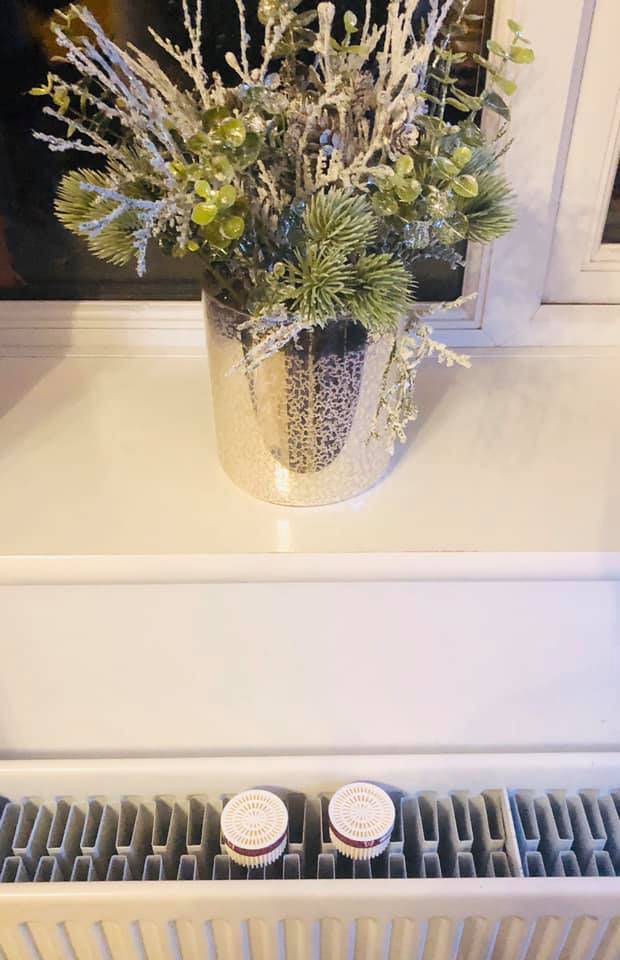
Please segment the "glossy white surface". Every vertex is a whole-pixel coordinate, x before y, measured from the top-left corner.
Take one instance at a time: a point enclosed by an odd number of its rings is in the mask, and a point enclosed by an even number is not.
[[[369,494],[340,505],[310,509],[275,507],[255,501],[231,485],[219,466],[214,446],[205,359],[5,359],[0,362],[0,579],[4,580],[175,579],[283,578],[437,576],[514,576],[617,576],[620,547],[620,357],[521,354],[476,356],[472,371],[426,368],[420,378],[420,416],[407,449],[399,451],[391,476]]]

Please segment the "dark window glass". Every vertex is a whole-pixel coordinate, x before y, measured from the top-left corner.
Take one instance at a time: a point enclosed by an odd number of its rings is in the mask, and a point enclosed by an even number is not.
[[[53,199],[59,176],[72,166],[81,166],[90,159],[84,154],[55,154],[31,137],[32,128],[46,129],[41,99],[27,96],[26,90],[43,81],[55,51],[48,19],[63,6],[52,0],[2,0],[2,29],[0,33],[0,297],[14,299],[194,299],[200,291],[194,258],[172,260],[151,247],[147,277],[140,281],[131,265],[121,269],[94,258],[82,243],[54,220]],[[159,52],[146,33],[149,25],[176,42],[184,44],[180,0],[87,0],[87,5],[120,43],[130,40],[159,57]],[[205,47],[208,66],[226,74],[225,51],[236,48],[238,30],[235,0],[203,0],[206,12]],[[422,260],[419,271],[419,300],[455,299],[461,292],[463,271],[441,263]],[[469,49],[482,49],[490,25],[492,0],[471,0],[470,11],[486,15],[466,42]],[[363,0],[335,0],[340,13],[350,8],[362,14]],[[468,85],[474,90],[483,81],[477,70],[464,71]],[[259,36],[255,13],[258,0],[248,0],[249,24]],[[388,0],[374,0],[376,19],[384,18]]]
[[[602,242],[610,244],[620,243],[620,163],[619,163],[615,179],[606,221],[604,228]]]

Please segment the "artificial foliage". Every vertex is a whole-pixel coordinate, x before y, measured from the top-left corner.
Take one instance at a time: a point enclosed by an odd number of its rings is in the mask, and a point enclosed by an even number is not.
[[[418,0],[389,0],[385,26],[374,24],[371,0],[367,0],[363,22],[350,11],[338,18],[332,2],[302,11],[300,0],[259,0],[258,15],[264,34],[259,61],[251,62],[244,0],[238,0],[240,47],[225,57],[234,79],[229,84],[204,64],[202,0],[183,0],[186,50],[151,31],[154,39],[185,76],[185,83],[174,82],[159,63],[131,45],[120,49],[86,8],[71,5],[52,27],[69,68],[63,76],[52,73],[32,94],[50,97],[45,111],[63,125],[56,135],[36,133],[53,150],[82,152],[99,158],[97,169],[78,169],[65,175],[58,190],[56,213],[69,230],[86,240],[93,254],[119,265],[134,259],[140,276],[146,271],[149,244],[156,244],[173,257],[194,257],[212,296],[246,313],[254,336],[248,362],[255,365],[306,329],[335,320],[358,321],[374,336],[391,335],[394,342],[379,413],[386,415],[392,436],[402,437],[404,423],[415,416],[413,389],[418,363],[431,354],[448,363],[468,361],[435,342],[422,312],[415,309],[415,275],[420,259],[437,258],[459,266],[463,242],[489,243],[510,229],[514,221],[512,192],[500,167],[510,112],[508,102],[516,87],[511,68],[534,58],[519,24],[509,21],[511,41],[506,47],[489,40],[487,57],[474,55],[488,81],[478,96],[466,91],[459,78],[470,57],[461,44],[476,17],[468,12],[469,0],[430,0],[425,18],[417,16]],[[497,120],[492,126],[479,124],[484,110]]]

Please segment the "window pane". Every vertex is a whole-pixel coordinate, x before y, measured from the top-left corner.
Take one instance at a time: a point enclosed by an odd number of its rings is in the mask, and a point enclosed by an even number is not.
[[[32,128],[45,129],[47,119],[41,114],[42,99],[26,96],[27,89],[43,81],[55,50],[49,27],[50,16],[64,5],[51,0],[2,0],[2,28],[0,41],[0,298],[38,299],[192,299],[199,295],[199,282],[193,257],[177,260],[166,257],[151,245],[148,275],[139,281],[132,264],[121,269],[94,258],[80,241],[63,228],[53,217],[53,200],[58,179],[68,169],[85,165],[90,159],[86,154],[53,153],[31,137]],[[149,24],[179,44],[184,45],[180,0],[87,0],[87,5],[121,44],[130,40],[159,58],[159,52],[147,34]],[[235,0],[204,0],[206,15],[206,57],[209,67],[226,71],[223,54],[237,43],[238,31]],[[461,293],[463,272],[444,263],[421,260],[419,269],[418,296],[421,300],[453,299]],[[481,50],[490,27],[492,0],[470,0],[470,12],[485,15],[463,42],[463,49]],[[465,65],[463,78],[472,91],[484,81],[477,67]],[[363,0],[335,0],[339,12],[352,8],[362,14]],[[256,17],[257,0],[248,0],[249,25],[258,28]],[[374,0],[377,18],[385,17],[388,0]]]
[[[620,163],[619,163],[612,192],[609,208],[603,234],[602,242],[610,244],[620,243]]]

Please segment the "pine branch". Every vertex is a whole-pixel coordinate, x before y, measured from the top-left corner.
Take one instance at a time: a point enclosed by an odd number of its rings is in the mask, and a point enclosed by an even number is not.
[[[105,173],[98,171],[83,169],[70,172],[61,179],[55,204],[55,211],[59,220],[73,234],[87,241],[89,248],[93,254],[113,264],[121,266],[127,264],[135,254],[134,232],[139,226],[138,219],[133,213],[123,212],[112,219],[97,235],[89,236],[84,229],[84,225],[102,218],[113,216],[118,205],[114,200],[104,198],[83,188],[84,183],[98,186],[103,189],[109,187],[109,181]]]
[[[304,254],[298,254],[298,262],[294,270],[297,289],[292,302],[293,309],[309,322],[323,325],[330,320],[337,318],[346,312],[346,301],[352,295],[351,274],[346,258],[341,249],[337,247],[331,249],[326,245],[310,244]]]
[[[375,238],[377,231],[377,221],[367,197],[362,195],[354,196],[338,190],[315,194],[311,199],[304,214],[304,227],[307,235],[314,243],[327,242],[337,246],[344,252],[364,249]]]
[[[478,176],[478,195],[464,203],[462,209],[468,220],[468,239],[480,243],[489,243],[507,233],[514,227],[516,220],[514,205],[515,197],[506,178],[500,173],[484,172]]]
[[[411,304],[412,286],[412,278],[400,261],[388,254],[370,254],[360,258],[354,266],[353,292],[348,302],[353,317],[374,333],[378,335],[395,329]]]

